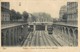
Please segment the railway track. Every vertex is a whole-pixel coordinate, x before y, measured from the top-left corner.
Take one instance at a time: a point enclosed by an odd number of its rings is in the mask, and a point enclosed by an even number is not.
[[[27,39],[26,40],[24,45],[27,46],[62,46],[54,37],[54,36],[48,34],[47,32],[43,31],[36,31],[34,32],[30,32],[30,33]]]

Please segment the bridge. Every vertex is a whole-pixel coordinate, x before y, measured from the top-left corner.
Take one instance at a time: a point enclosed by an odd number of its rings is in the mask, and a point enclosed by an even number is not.
[[[46,22],[30,22],[26,23],[18,23],[14,24],[16,23],[12,24],[2,25],[1,30],[1,35],[2,43],[1,41],[2,46],[78,46],[78,29],[77,25],[75,25],[64,23],[60,23]],[[47,29],[49,25],[52,25],[53,29],[53,34],[52,35],[48,34],[48,30]],[[40,29],[42,27],[36,27],[39,25],[43,25],[41,26],[45,28],[44,29],[38,30],[35,29],[38,28]],[[33,27],[33,31],[29,31],[29,26],[32,25]]]

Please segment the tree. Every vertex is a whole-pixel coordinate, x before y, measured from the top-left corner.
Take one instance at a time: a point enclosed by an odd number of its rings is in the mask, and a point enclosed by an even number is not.
[[[10,20],[13,21],[17,21],[17,20],[22,18],[22,14],[21,16],[20,12],[16,12],[13,8],[10,13]]]
[[[29,16],[27,12],[25,10],[23,13],[24,21],[28,21],[27,20]]]
[[[31,17],[33,21],[36,21],[36,19],[34,15],[32,14],[31,13]]]
[[[12,9],[10,13],[10,19],[11,21],[15,20],[17,15],[15,10]]]
[[[17,18],[17,20],[22,18],[22,16],[19,12],[15,13],[17,14],[16,20]]]
[[[62,21],[67,21],[67,14],[64,14],[62,18],[64,20]]]

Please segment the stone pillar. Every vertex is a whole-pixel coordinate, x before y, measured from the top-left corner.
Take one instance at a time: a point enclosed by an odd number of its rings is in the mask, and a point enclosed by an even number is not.
[[[62,28],[62,35],[64,33],[63,26]]]
[[[9,28],[9,47],[11,44],[11,30]]]
[[[6,30],[5,28],[3,32],[4,36],[4,46],[6,46]]]
[[[15,40],[15,45],[17,45],[17,28],[16,26],[14,30],[15,30],[14,34],[15,32],[14,36],[15,38],[14,42]]]
[[[78,43],[76,42],[78,41],[76,37],[75,31],[77,30],[75,29],[73,29],[73,37],[74,35],[73,40],[74,46],[77,46]]]
[[[63,36],[65,37],[66,33],[66,30],[64,26],[64,31],[62,32],[64,32]]]
[[[70,35],[69,28],[67,27],[66,26],[65,33],[67,39],[67,41]]]
[[[72,29],[72,33],[73,37],[72,36],[73,47],[75,43],[74,42],[74,29]]]
[[[19,31],[20,33],[20,29],[21,28],[17,27],[17,34],[18,38],[16,39],[18,39],[17,43],[19,46],[20,42],[19,39],[20,35]]]
[[[70,29],[68,27],[68,40],[70,46],[70,30],[69,32]]]
[[[34,25],[34,32],[36,29],[36,25]]]
[[[13,27],[14,29],[14,35],[13,33],[14,37],[13,35],[14,39],[14,46],[16,42],[16,31],[15,27]]]
[[[45,25],[45,31],[47,31],[47,25]]]
[[[63,33],[66,34],[66,29],[67,28],[63,27]]]
[[[62,31],[61,35],[62,34],[61,36],[65,37],[65,30],[63,26]]]
[[[14,39],[14,30],[15,32],[14,28],[12,28],[13,30],[13,46],[15,44]]]
[[[7,28],[6,33],[6,44],[8,47],[9,43],[9,30]]]
[[[68,29],[69,38],[70,46],[73,46],[73,39],[71,35],[71,33],[72,33],[73,36],[73,32],[71,32],[70,33],[70,29]]]
[[[69,38],[70,35],[68,34],[70,34],[69,29],[67,26],[65,29],[65,37],[68,41],[67,36]]]
[[[18,45],[18,31],[16,26],[16,45]]]
[[[0,38],[4,38],[0,40],[4,41],[3,42],[3,46],[7,45],[6,44],[6,30],[4,30],[6,29],[2,30],[2,32],[1,36],[4,36]]]

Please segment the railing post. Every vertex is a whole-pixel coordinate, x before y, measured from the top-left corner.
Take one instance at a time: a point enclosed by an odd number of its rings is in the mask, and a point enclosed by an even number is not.
[[[34,25],[34,32],[36,29],[36,25]]]
[[[47,31],[47,25],[45,25],[45,31]]]
[[[70,38],[70,30],[69,32],[70,29],[68,27],[68,40],[70,44],[68,45],[71,45],[70,40],[71,36]]]
[[[75,47],[77,45],[76,41],[77,42],[75,31],[75,29],[73,29],[73,42]]]

